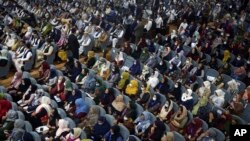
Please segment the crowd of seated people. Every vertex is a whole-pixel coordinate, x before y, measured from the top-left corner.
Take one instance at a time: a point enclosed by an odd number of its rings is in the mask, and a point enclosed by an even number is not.
[[[27,141],[127,141],[203,141],[210,140],[219,141],[230,140],[230,125],[250,123],[250,12],[249,0],[220,1],[216,0],[185,0],[181,1],[171,0],[114,0],[110,1],[102,0],[8,0],[0,1],[0,77],[6,77],[11,70],[14,74],[11,81],[6,87],[0,86],[0,140]],[[30,72],[36,68],[39,76],[32,76]],[[62,68],[56,67],[55,62],[65,63]]]

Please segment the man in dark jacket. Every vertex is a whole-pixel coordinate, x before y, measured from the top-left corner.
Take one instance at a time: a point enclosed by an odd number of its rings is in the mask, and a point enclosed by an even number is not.
[[[72,29],[71,33],[68,38],[68,47],[67,47],[69,51],[71,51],[73,58],[79,59],[79,48],[80,46],[76,36],[75,35],[76,29]]]

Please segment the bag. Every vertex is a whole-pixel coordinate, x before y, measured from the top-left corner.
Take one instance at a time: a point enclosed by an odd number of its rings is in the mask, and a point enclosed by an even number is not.
[[[68,57],[67,56],[67,52],[62,50],[60,50],[59,49],[58,56],[62,61],[66,61]]]

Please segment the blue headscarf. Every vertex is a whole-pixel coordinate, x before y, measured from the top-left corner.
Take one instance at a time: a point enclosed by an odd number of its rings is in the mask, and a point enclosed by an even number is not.
[[[76,109],[75,113],[77,114],[84,113],[88,113],[90,107],[89,106],[82,98],[77,98],[79,99],[76,99],[75,103]]]

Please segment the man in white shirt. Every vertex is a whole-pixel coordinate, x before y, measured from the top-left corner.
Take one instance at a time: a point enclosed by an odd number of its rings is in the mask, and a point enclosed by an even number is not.
[[[156,27],[156,34],[160,33],[161,29],[161,28],[163,25],[163,20],[160,14],[157,14],[157,18],[155,19]]]
[[[188,24],[185,18],[184,20],[180,25],[178,29],[178,34],[183,35],[184,34],[187,27],[188,27]]]
[[[21,54],[20,54],[14,59],[13,60],[15,66],[17,71],[19,72],[23,71],[21,69],[25,64],[25,62],[29,61],[32,57],[32,53],[30,48],[31,46],[31,44],[27,44],[26,46],[25,44],[25,47]]]
[[[117,27],[114,32],[111,33],[112,37],[111,35],[112,45],[112,47],[116,47],[116,45],[123,36],[125,31],[124,32],[124,27],[123,29],[122,25],[118,24]]]
[[[84,32],[84,34],[81,39],[82,42],[81,42],[79,50],[79,54],[84,54],[82,53],[87,54],[88,51],[92,49],[91,44],[91,39],[90,35],[86,32]]]

